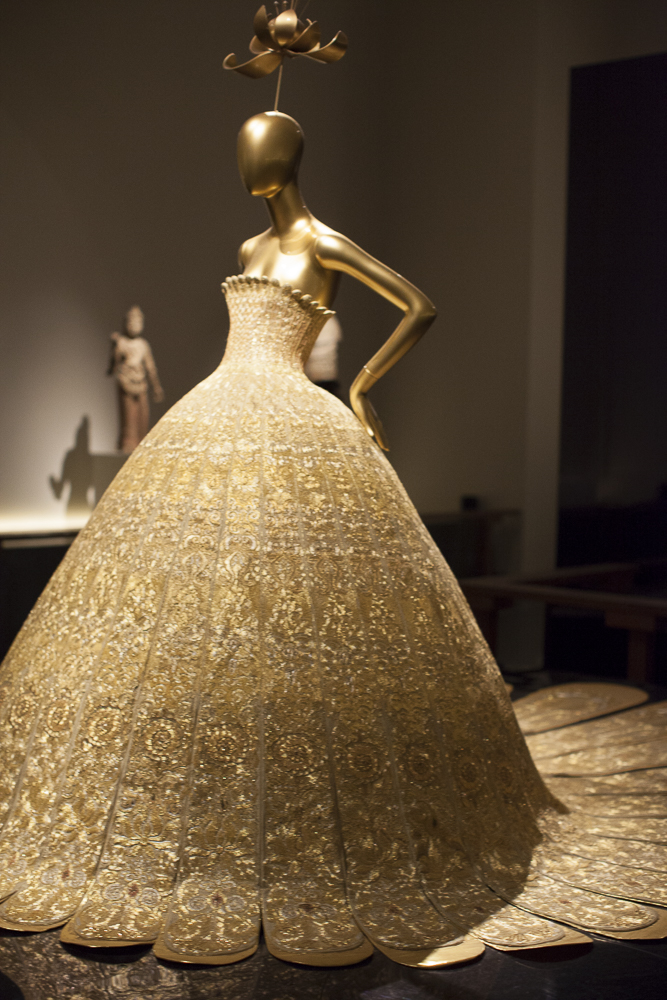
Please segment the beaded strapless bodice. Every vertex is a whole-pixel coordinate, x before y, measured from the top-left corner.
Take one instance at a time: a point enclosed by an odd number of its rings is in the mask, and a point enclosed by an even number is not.
[[[323,325],[334,312],[322,306],[308,295],[293,289],[291,285],[267,278],[241,276],[227,277],[222,286],[227,301],[231,324],[223,363],[225,367],[260,369],[271,368],[301,370]]]

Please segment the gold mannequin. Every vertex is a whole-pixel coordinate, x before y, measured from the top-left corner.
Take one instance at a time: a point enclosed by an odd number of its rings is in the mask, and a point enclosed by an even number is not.
[[[397,328],[357,376],[349,392],[352,409],[379,446],[388,451],[385,433],[381,423],[366,393],[421,337],[435,319],[436,311],[429,299],[407,280],[371,256],[351,241],[314,218],[303,201],[297,182],[298,169],[303,149],[303,134],[297,122],[283,113],[274,111],[256,115],[244,123],[238,138],[238,164],[243,183],[251,194],[265,198],[272,224],[269,230],[245,242],[240,248],[239,259],[246,275],[276,279],[310,295],[322,305],[329,307],[336,295],[340,271],[358,279],[406,313]]]

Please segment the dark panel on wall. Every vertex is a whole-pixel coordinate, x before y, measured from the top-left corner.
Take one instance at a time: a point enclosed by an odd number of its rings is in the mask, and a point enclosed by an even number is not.
[[[662,524],[667,508],[658,498],[667,474],[667,212],[667,53],[573,69],[572,80],[561,470],[560,564],[663,553],[664,544],[647,553],[646,536],[662,537],[666,532],[654,530],[654,521]],[[615,512],[598,523],[597,545],[591,548],[590,513],[602,507]],[[634,552],[630,537],[636,537],[638,549]],[[625,527],[623,510],[627,507],[629,521]],[[645,510],[656,500],[655,512]]]

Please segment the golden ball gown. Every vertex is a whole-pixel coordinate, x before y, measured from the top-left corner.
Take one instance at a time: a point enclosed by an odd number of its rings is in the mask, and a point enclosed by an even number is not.
[[[297,962],[332,965],[356,962],[377,947],[397,961],[428,966],[473,957],[485,947],[526,948],[585,940],[585,931],[616,937],[662,937],[667,931],[667,841],[665,708],[651,705],[541,733],[576,718],[547,694],[526,709],[532,758],[496,666],[450,571],[388,462],[348,407],[306,379],[302,365],[330,311],[281,282],[239,276],[224,283],[231,320],[227,350],[219,368],[171,409],[132,454],[59,567],[11,648],[0,674],[0,926],[32,931],[63,925],[62,940],[95,946],[153,942],[157,956],[188,962],[228,963],[254,953],[262,927],[271,953]]]

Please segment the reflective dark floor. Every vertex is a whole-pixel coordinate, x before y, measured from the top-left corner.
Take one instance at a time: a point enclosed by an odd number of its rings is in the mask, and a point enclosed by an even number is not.
[[[0,931],[0,1000],[140,1000],[344,1000],[504,1000],[634,1000],[665,1000],[667,976],[667,942],[614,942],[597,937],[591,945],[516,953],[503,953],[489,949],[475,962],[449,969],[422,971],[401,967],[378,954],[357,966],[339,969],[318,969],[287,964],[270,957],[263,946],[256,955],[242,963],[223,967],[181,966],[158,961],[147,947],[94,951],[60,944],[57,931],[36,935]]]

